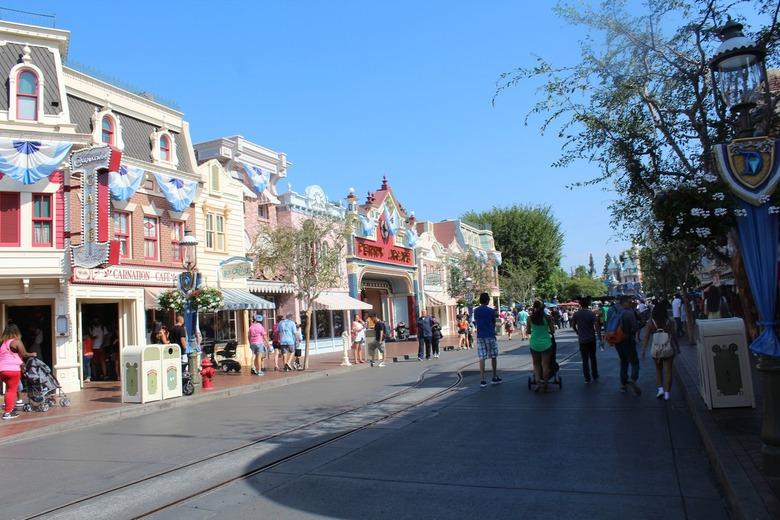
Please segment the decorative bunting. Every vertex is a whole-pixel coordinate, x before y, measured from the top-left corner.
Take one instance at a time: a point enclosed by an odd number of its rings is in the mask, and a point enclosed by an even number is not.
[[[28,141],[7,139],[3,138],[0,142],[0,172],[25,185],[31,185],[47,177],[56,170],[66,158],[72,147],[71,143],[47,141]]]
[[[389,235],[395,236],[399,228],[400,215],[398,213],[397,209],[394,208],[392,214],[389,211],[387,205],[385,205],[384,210],[384,216],[387,229]]]
[[[159,187],[166,199],[171,205],[175,212],[179,212],[184,211],[194,199],[197,188],[197,181],[182,179],[157,172],[153,172]]]
[[[371,238],[374,234],[376,225],[376,219],[373,219],[365,215],[360,214],[359,217],[361,225],[361,229],[360,230],[363,237]]]
[[[500,266],[502,263],[502,256],[500,252],[496,251],[495,250],[492,254],[494,261],[497,266]]]
[[[251,183],[257,193],[262,193],[268,185],[270,179],[270,175],[259,167],[242,162],[241,164]]]
[[[145,169],[122,164],[117,172],[109,172],[109,185],[111,193],[113,199],[119,201],[126,201],[138,190],[144,178]]]
[[[414,228],[411,227],[406,230],[406,236],[407,246],[411,248],[415,248],[418,238],[418,234]]]

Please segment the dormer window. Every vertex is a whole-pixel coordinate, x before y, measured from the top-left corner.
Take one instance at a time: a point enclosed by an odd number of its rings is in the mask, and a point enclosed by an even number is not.
[[[101,124],[101,142],[113,146],[115,143],[115,127],[112,119],[108,116],[103,116]]]
[[[169,136],[165,134],[160,136],[159,144],[160,156],[160,160],[162,161],[171,162],[171,144]]]
[[[150,155],[154,164],[162,164],[169,167],[176,167],[178,163],[176,143],[173,134],[167,129],[157,129],[150,136],[151,151]]]
[[[38,119],[39,87],[38,75],[30,69],[22,69],[18,74],[16,85],[16,99],[17,119],[35,121]]]

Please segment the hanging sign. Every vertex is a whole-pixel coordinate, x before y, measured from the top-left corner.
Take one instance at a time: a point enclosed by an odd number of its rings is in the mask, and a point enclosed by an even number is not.
[[[766,137],[737,139],[728,144],[719,144],[715,146],[714,151],[717,169],[721,177],[735,195],[754,206],[762,205],[774,191],[780,179],[778,173],[780,161],[776,161],[779,141]]]
[[[109,197],[108,172],[118,169],[121,158],[121,152],[108,146],[100,146],[81,150],[71,153],[70,164],[71,175],[80,173],[82,180],[81,217],[81,228],[82,244],[70,247],[73,267],[93,268],[105,264],[108,260],[110,245],[108,241]]]
[[[226,259],[219,264],[219,273],[221,279],[246,279],[250,277],[252,273],[252,260],[246,257],[237,257],[239,256]]]

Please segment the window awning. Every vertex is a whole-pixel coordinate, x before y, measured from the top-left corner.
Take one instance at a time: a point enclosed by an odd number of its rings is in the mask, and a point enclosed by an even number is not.
[[[453,298],[441,292],[430,292],[426,291],[425,293],[426,303],[430,306],[453,306],[457,305],[457,301]]]
[[[161,292],[166,289],[160,288],[144,288],[144,306],[145,310],[162,310],[158,303],[158,298]]]
[[[374,306],[351,297],[347,293],[337,292],[332,292],[328,291],[320,294],[314,301],[314,308],[318,310],[329,310],[333,311],[342,310],[372,310]]]
[[[249,290],[253,292],[273,294],[278,293],[295,293],[294,289],[292,285],[288,283],[276,281],[256,280],[247,280],[247,286]]]
[[[274,304],[247,291],[239,289],[221,289],[224,300],[224,304],[221,310],[248,310],[271,309],[275,308]]]

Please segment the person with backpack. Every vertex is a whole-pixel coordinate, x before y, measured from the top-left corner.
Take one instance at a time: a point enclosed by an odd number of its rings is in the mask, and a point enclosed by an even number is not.
[[[608,342],[616,348],[620,361],[620,392],[625,393],[629,385],[637,396],[641,395],[641,390],[637,384],[639,373],[639,363],[636,343],[637,321],[630,296],[624,295],[619,298],[619,304],[610,310],[607,325],[606,338]],[[629,377],[629,365],[632,369]]]
[[[679,349],[674,323],[668,316],[669,303],[662,299],[653,309],[651,319],[646,326],[647,330],[642,348],[642,357],[644,359],[648,344],[652,342],[651,355],[655,363],[656,373],[657,391],[656,398],[669,401],[672,382],[672,372],[675,353]]]

